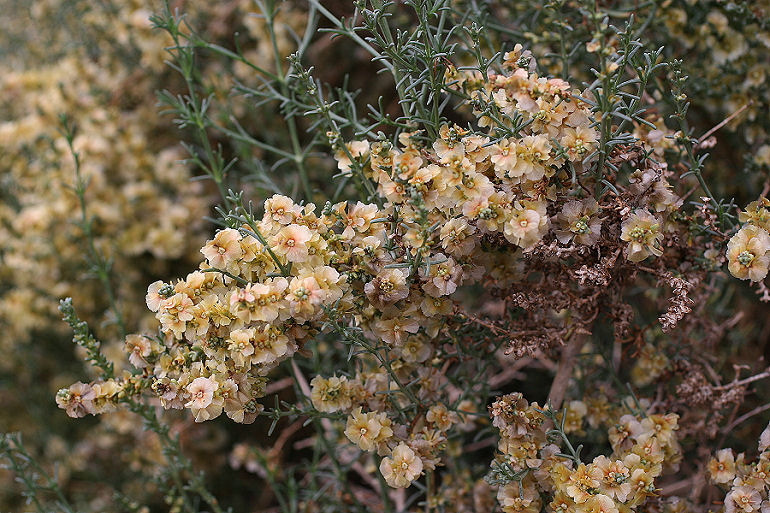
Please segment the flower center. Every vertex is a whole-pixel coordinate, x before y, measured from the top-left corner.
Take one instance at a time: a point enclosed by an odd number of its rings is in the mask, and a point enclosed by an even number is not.
[[[642,228],[637,226],[632,229],[629,234],[632,239],[636,241],[639,241],[644,239],[646,231]]]
[[[739,263],[745,267],[750,267],[752,263],[755,258],[754,254],[746,250],[740,253],[737,259]]]
[[[586,218],[584,217],[575,222],[572,228],[573,233],[584,234],[589,231],[589,227]]]

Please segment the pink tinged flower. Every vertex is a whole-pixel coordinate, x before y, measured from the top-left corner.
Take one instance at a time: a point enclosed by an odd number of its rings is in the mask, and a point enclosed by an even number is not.
[[[516,144],[514,139],[508,140],[504,139],[492,147],[491,161],[494,165],[496,175],[501,178],[508,177],[511,172],[516,168],[517,160]]]
[[[759,492],[755,489],[749,486],[734,486],[725,499],[725,512],[732,512],[751,513],[759,509],[762,502],[762,498]]]
[[[144,368],[148,366],[148,363],[146,359],[151,353],[152,347],[151,341],[146,337],[139,335],[131,334],[126,337],[125,345],[125,349],[129,354],[129,361],[135,368]]]
[[[163,301],[161,304],[160,310],[164,313],[176,318],[180,321],[185,322],[192,320],[194,316],[193,306],[194,305],[191,299],[185,294],[177,293]]]
[[[439,269],[432,281],[436,295],[450,295],[456,290],[461,277],[460,269],[455,266],[447,265],[439,265]]]
[[[310,318],[316,313],[315,307],[321,304],[325,297],[324,291],[319,285],[317,281],[313,276],[303,278],[294,278],[290,284],[288,298],[292,315],[301,322]]]
[[[276,194],[265,201],[265,218],[269,219],[275,222],[286,225],[292,223],[297,215],[301,214],[300,208],[289,198],[285,196]]]
[[[505,227],[505,233],[519,239],[524,239],[530,232],[538,230],[540,219],[539,213],[533,210],[527,209],[516,214]]]
[[[370,223],[376,216],[378,212],[377,206],[373,204],[365,204],[359,201],[357,204],[349,208],[348,214],[343,214],[343,222],[345,228],[341,235],[345,239],[350,239],[354,236],[356,232],[362,233],[367,231],[370,227]]]
[[[407,276],[405,272],[400,269],[385,269],[379,273],[374,279],[365,285],[364,290],[367,297],[376,307],[381,308],[387,305],[391,304],[408,296],[409,292],[409,287],[406,280]]]
[[[93,401],[96,397],[96,393],[91,385],[80,382],[76,382],[67,389],[63,389],[58,392],[56,397],[56,401],[60,408],[64,408],[68,416],[75,418],[84,417],[86,414],[94,412],[94,406]]]
[[[306,227],[301,225],[292,224],[281,229],[275,237],[275,245],[271,248],[275,253],[281,256],[285,256],[289,262],[293,262],[300,263],[308,260],[308,248],[306,244],[312,237],[310,230]]]
[[[190,393],[191,397],[190,401],[184,405],[187,407],[197,409],[204,409],[211,405],[213,401],[214,392],[218,389],[219,385],[217,381],[212,378],[198,377],[193,380],[187,387],[187,391]]]
[[[462,211],[464,216],[470,219],[476,219],[480,217],[482,211],[488,208],[489,204],[488,197],[478,196],[467,201],[463,202],[463,209]]]
[[[230,296],[230,311],[234,313],[238,318],[247,323],[251,321],[252,315],[257,308],[256,301],[257,287],[267,288],[260,284],[248,285],[244,289],[239,288],[232,292]]]
[[[254,362],[260,364],[274,362],[287,353],[288,348],[287,346],[288,338],[273,327],[267,326],[264,330],[256,333],[254,341],[254,345],[256,349],[254,355]]]
[[[243,251],[240,243],[241,237],[240,233],[234,229],[229,228],[224,230],[219,231],[213,240],[208,242],[201,250],[208,263],[213,267],[225,269],[242,257]]]
[[[165,298],[166,296],[160,294],[160,290],[164,287],[165,283],[159,280],[151,284],[148,288],[146,298],[146,303],[149,310],[153,312],[157,312],[159,308],[161,303]]]

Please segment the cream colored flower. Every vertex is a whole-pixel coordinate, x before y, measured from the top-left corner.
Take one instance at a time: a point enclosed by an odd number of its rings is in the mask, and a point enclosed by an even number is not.
[[[542,505],[536,486],[526,485],[517,481],[513,481],[499,488],[497,495],[497,499],[504,513],[540,513]]]
[[[371,452],[377,449],[378,445],[384,442],[392,436],[391,422],[383,412],[371,412],[363,413],[360,406],[348,417],[345,433],[346,437],[364,451]]]
[[[616,498],[620,502],[625,502],[632,490],[629,480],[631,475],[629,470],[620,459],[614,461],[602,455],[593,460],[591,475],[600,482],[599,488],[602,493],[612,498]]]
[[[581,464],[575,471],[570,474],[568,484],[566,488],[567,493],[576,503],[580,504],[584,503],[590,499],[593,491],[599,487],[599,481],[593,477],[593,472],[585,464]]]
[[[287,354],[288,348],[288,338],[273,326],[267,325],[262,330],[258,330],[255,334],[254,341],[255,350],[253,359],[254,363],[263,364],[270,364]]]
[[[759,199],[748,204],[745,211],[739,213],[738,218],[741,223],[750,223],[766,230],[770,229],[770,200],[764,197],[760,197]]]
[[[556,217],[559,227],[555,232],[557,237],[561,243],[567,244],[574,238],[575,242],[586,245],[594,245],[599,240],[601,232],[601,219],[597,217],[598,208],[598,204],[594,198],[588,198],[581,201],[574,200],[565,203],[561,211]]]
[[[426,415],[426,420],[436,426],[441,431],[447,431],[460,420],[456,412],[450,411],[443,404],[438,404],[430,407]]]
[[[422,362],[426,361],[432,355],[433,351],[432,345],[419,335],[408,337],[400,348],[400,358],[409,363]]]
[[[381,308],[394,303],[399,300],[406,298],[409,294],[409,286],[406,279],[407,277],[406,273],[400,269],[384,269],[371,281],[365,284],[364,290],[367,297],[375,307]]]
[[[350,171],[352,164],[351,157],[363,160],[369,153],[369,141],[353,141],[345,144],[347,151],[340,149],[336,151],[334,156],[337,161],[338,169],[345,172]]]
[[[621,224],[621,240],[628,242],[625,251],[627,259],[632,262],[639,262],[644,260],[651,255],[661,256],[663,252],[661,245],[661,241],[664,236],[661,230],[661,223],[659,219],[643,209],[637,209]]]
[[[508,241],[525,249],[529,249],[535,245],[547,232],[549,223],[544,202],[538,202],[518,201],[514,203],[514,207],[511,215],[504,225],[504,232],[505,236]]]
[[[711,459],[708,464],[708,469],[712,480],[716,483],[722,484],[730,482],[735,478],[736,470],[734,455],[732,449],[728,448],[719,450],[716,454],[716,457]]]
[[[494,165],[496,175],[500,178],[506,178],[510,177],[517,165],[517,149],[515,139],[503,139],[499,142],[492,146],[491,161]]]
[[[467,255],[472,252],[476,244],[476,240],[473,235],[476,231],[475,227],[467,222],[465,218],[453,218],[443,225],[440,230],[441,245],[450,255],[459,256]]]
[[[248,366],[246,362],[250,362],[255,349],[253,343],[255,330],[251,328],[249,329],[240,329],[231,331],[228,345],[228,349],[231,353],[235,366],[242,367]]]
[[[167,296],[160,293],[161,289],[165,286],[165,283],[161,281],[156,281],[151,284],[148,288],[146,298],[146,304],[149,310],[153,312],[157,312],[159,308],[161,303]]]
[[[380,464],[380,471],[389,486],[396,488],[406,488],[420,475],[423,469],[423,463],[419,456],[405,443],[402,442],[394,448],[390,457],[383,458]]]
[[[597,140],[597,134],[596,130],[586,127],[580,126],[576,128],[568,127],[565,131],[563,136],[560,141],[561,146],[566,149],[569,160],[573,162],[581,161],[592,152]]]
[[[618,513],[618,509],[614,501],[606,495],[602,494],[597,494],[592,496],[579,508],[582,513]]]
[[[342,410],[348,410],[351,406],[351,392],[347,377],[343,376],[339,377],[335,376],[324,378],[320,375],[313,378],[311,382],[311,400],[315,409],[322,412],[334,412]]]
[[[754,282],[761,281],[766,277],[770,263],[770,256],[768,252],[770,248],[770,235],[763,229],[754,225],[744,225],[729,241],[727,247],[728,268],[731,274],[737,278],[744,280],[748,279]]]

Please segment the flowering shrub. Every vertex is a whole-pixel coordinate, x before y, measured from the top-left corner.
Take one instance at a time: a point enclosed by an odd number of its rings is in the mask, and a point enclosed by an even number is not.
[[[96,374],[58,390],[54,400],[71,417],[133,413],[155,436],[164,458],[154,464],[154,482],[172,511],[223,511],[250,502],[284,511],[466,511],[615,513],[702,510],[713,505],[749,513],[767,506],[764,461],[768,435],[754,417],[768,410],[766,394],[748,387],[770,376],[743,312],[762,311],[740,280],[748,280],[764,301],[770,300],[764,281],[770,265],[770,206],[766,190],[743,210],[716,195],[735,185],[711,182],[706,151],[722,124],[690,126],[689,75],[704,66],[677,60],[642,35],[658,16],[670,15],[673,2],[637,6],[561,1],[510,5],[413,1],[404,5],[360,0],[351,8],[309,0],[292,55],[281,60],[276,27],[277,3],[259,3],[276,60],[267,66],[239,47],[224,47],[168,6],[151,20],[166,35],[171,64],[183,77],[188,92],[159,96],[191,138],[188,161],[210,178],[220,195],[216,231],[200,249],[198,264],[148,284],[144,303],[156,319],[121,337],[127,366],[111,360],[68,298],[59,307]],[[325,43],[317,28],[343,36],[352,53],[365,52],[395,89],[368,106],[348,86],[319,79],[313,47]],[[248,492],[194,470],[206,432],[235,442],[227,453],[230,466],[251,473]],[[6,437],[1,447],[33,498],[53,491],[62,510],[70,503],[55,481],[20,461],[30,461],[18,438]],[[295,177],[294,191],[261,195],[232,176],[241,161]],[[723,22],[722,37],[698,49],[713,53],[716,66],[733,61],[751,48]],[[249,107],[273,104],[288,138],[248,129]],[[207,57],[233,74],[209,97],[194,67]],[[531,23],[546,30],[541,37],[514,29],[488,16],[497,9],[514,14],[543,13]],[[749,465],[724,443],[750,448],[759,436],[759,463]],[[683,2],[692,10],[714,21],[721,6]],[[78,177],[83,173],[74,135],[64,130]],[[143,506],[121,493],[115,502],[137,512]],[[163,224],[166,206],[156,221],[132,218],[139,226]],[[184,429],[204,433],[180,446]],[[82,206],[87,185],[78,178],[76,194]],[[189,212],[178,220],[192,227],[199,219]],[[710,112],[732,120],[721,104]],[[260,183],[267,190],[273,178],[265,172]],[[252,490],[257,479],[268,482],[265,490]]]

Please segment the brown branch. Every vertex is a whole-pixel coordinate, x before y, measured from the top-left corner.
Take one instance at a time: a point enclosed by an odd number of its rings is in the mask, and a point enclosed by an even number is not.
[[[578,356],[588,337],[582,334],[577,334],[563,348],[557,371],[548,395],[548,399],[553,409],[556,410],[560,409],[566,392],[567,386],[571,377]]]
[[[718,130],[724,126],[750,106],[754,102],[750,101],[744,105],[704,134],[698,139],[699,143],[695,148],[696,150],[700,149],[701,144],[710,136]]]
[[[265,395],[271,395],[288,387],[292,385],[293,381],[292,377],[285,377],[269,384],[265,390]]]
[[[731,422],[730,424],[722,429],[723,433],[728,433],[736,427],[742,423],[750,418],[763,412],[770,409],[770,403],[763,405],[755,408]]]
[[[762,372],[753,376],[746,378],[742,380],[736,380],[726,385],[715,387],[714,386],[714,390],[725,390],[734,388],[746,385],[756,381],[770,377],[770,367]]]

